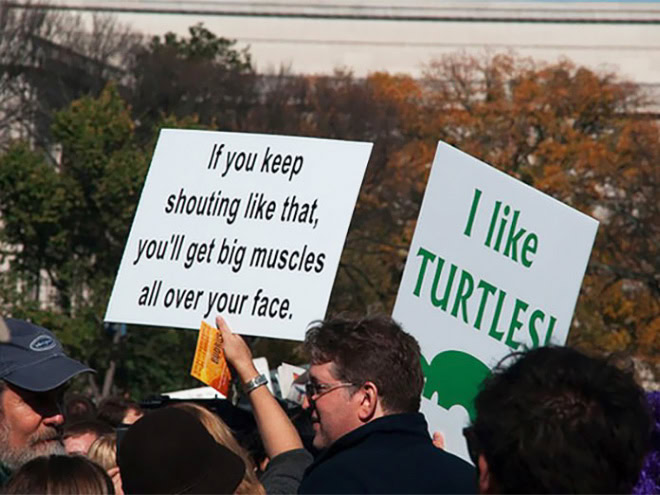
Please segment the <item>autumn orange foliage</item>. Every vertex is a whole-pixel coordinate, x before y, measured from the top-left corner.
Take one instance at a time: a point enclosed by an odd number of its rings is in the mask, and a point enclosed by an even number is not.
[[[392,126],[371,137],[388,142],[386,154],[376,152],[371,161],[347,243],[333,299],[334,310],[391,310],[437,141],[443,140],[587,214],[596,217],[601,223],[576,310],[568,343],[589,351],[607,354],[616,352],[641,359],[655,367],[656,373],[660,364],[660,223],[658,191],[660,144],[657,109],[641,88],[609,73],[597,73],[565,61],[552,64],[541,64],[509,54],[479,57],[454,54],[429,63],[423,80],[383,73],[372,74],[364,84],[376,114],[382,117],[385,107]],[[352,116],[370,121],[370,113]]]

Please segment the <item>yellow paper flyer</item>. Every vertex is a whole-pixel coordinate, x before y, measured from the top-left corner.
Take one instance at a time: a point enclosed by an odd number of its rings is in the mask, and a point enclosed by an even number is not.
[[[223,344],[222,333],[217,329],[202,321],[199,332],[196,350],[191,371],[191,375],[201,381],[217,390],[226,397],[229,391],[231,376],[223,351]]]

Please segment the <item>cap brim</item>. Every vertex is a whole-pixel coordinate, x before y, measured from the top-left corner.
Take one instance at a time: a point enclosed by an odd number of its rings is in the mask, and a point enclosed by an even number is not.
[[[18,387],[35,392],[44,392],[58,387],[77,375],[84,372],[94,372],[94,370],[77,361],[62,355],[56,355],[46,360],[16,370],[3,377],[4,380]]]

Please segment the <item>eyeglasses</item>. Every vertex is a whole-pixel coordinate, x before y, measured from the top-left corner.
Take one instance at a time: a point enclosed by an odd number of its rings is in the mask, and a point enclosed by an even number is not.
[[[319,383],[308,381],[305,385],[305,392],[309,401],[312,402],[317,399],[326,394],[336,389],[345,387],[354,386],[354,383],[344,382],[329,384]]]
[[[473,464],[478,468],[478,460],[481,450],[481,446],[474,429],[471,425],[470,427],[465,427],[462,431],[466,441],[468,452]]]

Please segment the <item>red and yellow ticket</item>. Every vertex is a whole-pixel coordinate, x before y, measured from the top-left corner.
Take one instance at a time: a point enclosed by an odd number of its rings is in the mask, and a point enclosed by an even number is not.
[[[199,332],[196,350],[191,371],[191,375],[201,381],[217,390],[226,397],[228,396],[231,378],[231,374],[224,355],[222,333],[217,329],[202,321]]]

